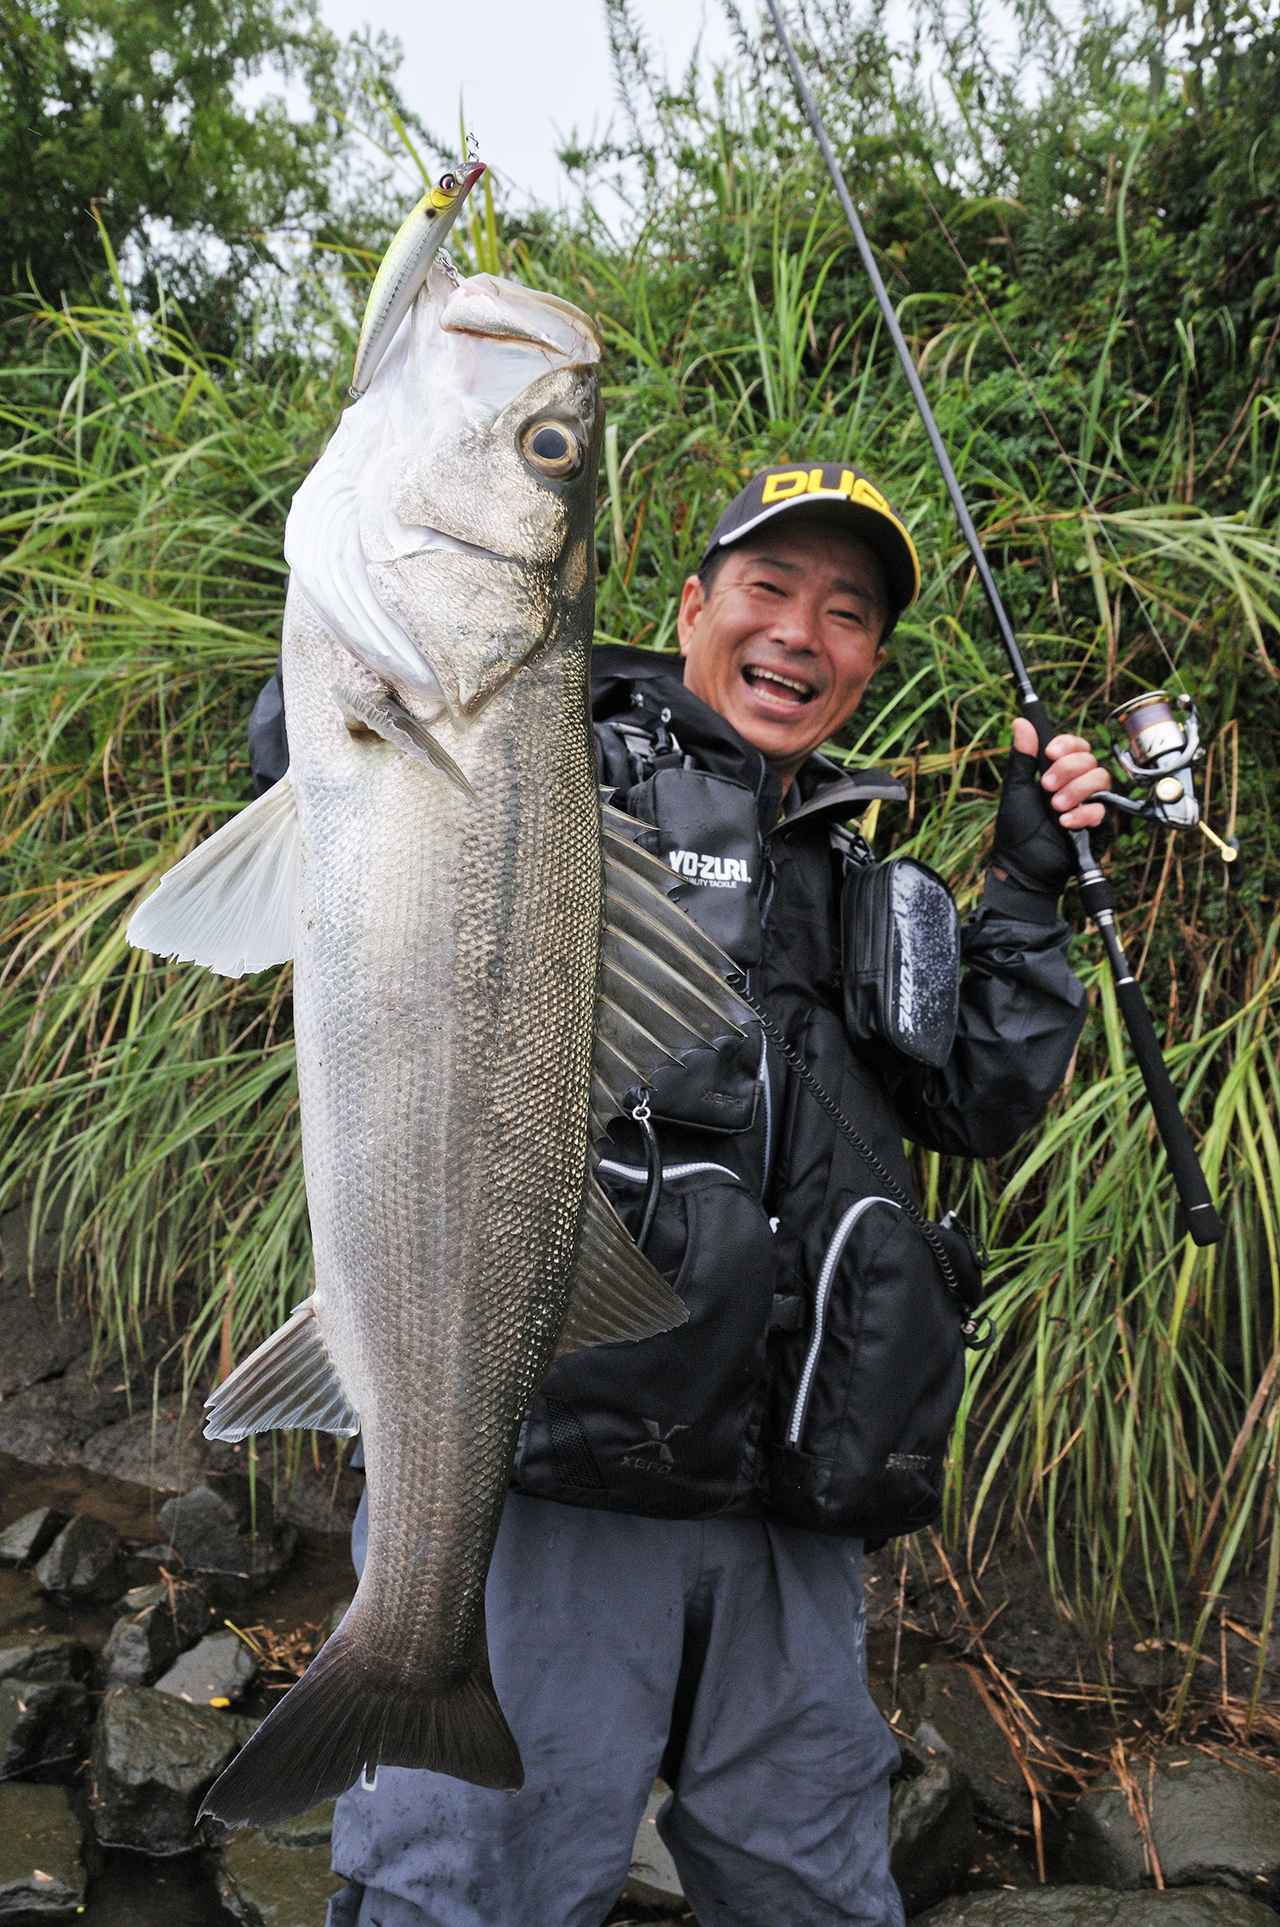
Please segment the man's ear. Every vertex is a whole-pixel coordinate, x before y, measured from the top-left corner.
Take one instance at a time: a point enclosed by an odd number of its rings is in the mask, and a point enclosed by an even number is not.
[[[682,656],[687,655],[696,622],[705,606],[705,597],[702,582],[696,573],[686,578],[683,586],[677,620],[677,632]]]

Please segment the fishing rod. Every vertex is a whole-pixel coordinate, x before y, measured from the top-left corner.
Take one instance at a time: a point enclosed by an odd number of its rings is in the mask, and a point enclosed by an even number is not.
[[[1152,1019],[1116,929],[1114,897],[1093,851],[1088,830],[1063,830],[1073,846],[1082,903],[1101,937],[1113,975],[1116,994],[1192,1240],[1201,1247],[1218,1242],[1224,1233],[1164,1061]],[[1034,726],[1041,755],[1058,731],[1036,691],[912,357],[817,106],[796,55],[777,0],[765,0],[799,99],[818,145],[918,411],[1017,684],[1022,713]],[[1186,696],[1177,699],[1186,719],[1181,721],[1164,691],[1151,691],[1120,706],[1108,720],[1125,731],[1130,746],[1118,756],[1127,773],[1146,787],[1147,795],[1138,803],[1106,791],[1094,800],[1171,828],[1192,826],[1200,818],[1190,772],[1202,753],[1194,707]],[[1236,853],[1220,845],[1227,861]]]

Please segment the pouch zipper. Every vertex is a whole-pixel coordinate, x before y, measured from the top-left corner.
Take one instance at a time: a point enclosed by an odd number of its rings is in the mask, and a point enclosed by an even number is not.
[[[846,1209],[835,1230],[823,1261],[816,1289],[813,1333],[801,1372],[787,1433],[787,1444],[797,1446],[804,1425],[812,1382],[824,1336],[826,1313],[832,1283],[849,1236],[864,1213],[876,1204],[887,1205],[897,1211],[901,1208],[891,1199],[874,1196],[858,1201]]]
[[[662,1166],[662,1174],[664,1182],[703,1172],[715,1172],[725,1175],[737,1183],[742,1182],[739,1174],[724,1165],[711,1162],[687,1162]],[[625,1164],[611,1160],[601,1160],[596,1169],[601,1172],[606,1172],[627,1182],[643,1183],[648,1175],[645,1167]]]

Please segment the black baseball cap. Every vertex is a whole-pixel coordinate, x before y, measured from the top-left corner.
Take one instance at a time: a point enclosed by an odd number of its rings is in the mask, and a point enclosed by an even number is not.
[[[846,526],[872,549],[883,566],[894,621],[918,596],[921,582],[918,556],[910,534],[879,489],[858,471],[844,464],[777,465],[759,471],[727,507],[715,527],[702,558],[704,565],[717,550],[727,547],[773,519],[789,512],[818,512]]]

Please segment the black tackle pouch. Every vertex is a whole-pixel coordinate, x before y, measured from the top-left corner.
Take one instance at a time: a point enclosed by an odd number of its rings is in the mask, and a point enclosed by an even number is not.
[[[844,1012],[846,1029],[852,1043],[882,1042],[907,1058],[936,1068],[944,1064],[952,1050],[957,1025],[961,958],[959,919],[949,889],[933,869],[911,857],[899,857],[872,863],[846,861],[842,897]]]
[[[982,1296],[982,1254],[956,1217],[924,1223],[916,1211],[901,1150],[877,1140],[878,1172],[832,1129],[831,1119],[801,1091],[795,1095],[788,1137],[793,1206],[778,1235],[786,1287],[794,1280],[803,1310],[796,1329],[771,1333],[769,1389],[761,1468],[761,1497],[769,1513],[813,1530],[859,1535],[872,1545],[932,1523],[940,1511],[947,1449],[965,1381],[964,1352],[988,1341],[976,1311]],[[843,1045],[840,1016],[822,1008],[811,1013],[801,1042],[807,1058],[831,1064],[843,1048],[846,1061],[834,1098],[846,1118],[865,1116],[871,1074]]]

